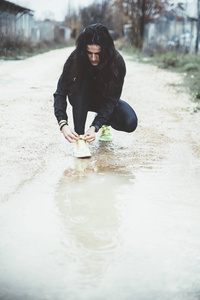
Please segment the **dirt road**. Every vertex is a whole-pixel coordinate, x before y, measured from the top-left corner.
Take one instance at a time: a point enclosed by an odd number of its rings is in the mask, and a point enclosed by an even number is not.
[[[199,299],[200,295],[200,168],[200,147],[199,114],[194,112],[196,104],[192,102],[189,95],[183,85],[183,75],[172,73],[150,65],[140,64],[126,57],[127,73],[122,98],[132,105],[138,115],[139,125],[135,133],[129,134],[113,131],[114,139],[109,145],[97,140],[91,147],[92,159],[82,160],[75,159],[72,154],[72,145],[66,142],[59,130],[53,111],[53,94],[65,60],[71,52],[72,48],[53,51],[21,61],[0,61],[1,112],[0,127],[1,152],[0,175],[0,227],[1,245],[0,266],[0,299],[24,300],[55,299],[53,300],[106,299],[124,300],[135,299],[176,299],[180,300]],[[93,117],[92,112],[89,116],[88,125]],[[71,113],[69,105],[68,110],[71,122]]]

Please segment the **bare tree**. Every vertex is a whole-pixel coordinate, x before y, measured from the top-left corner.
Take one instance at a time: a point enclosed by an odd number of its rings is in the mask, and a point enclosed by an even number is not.
[[[110,13],[112,14],[114,27],[115,32],[121,37],[124,35],[124,26],[128,21],[128,20],[125,8],[125,1],[123,0],[115,0],[111,3],[110,8],[111,12]]]
[[[103,0],[101,3],[99,2],[94,1],[93,4],[90,5],[80,10],[80,15],[82,26],[85,27],[89,25],[90,24],[98,23],[98,22],[102,23],[110,29],[112,28],[112,17],[110,13],[109,5],[109,1],[107,0]]]
[[[64,21],[65,25],[69,27],[71,30],[71,36],[72,38],[76,38],[77,35],[80,30],[81,25],[80,24],[79,12],[78,14],[73,7],[72,9],[69,1],[68,5],[67,14]]]
[[[131,24],[132,30],[132,35],[131,42],[137,47],[142,48],[143,44],[144,36],[144,32],[145,24],[149,23],[150,22],[156,17],[160,16],[163,12],[167,3],[167,0],[113,0],[113,5],[125,18],[121,22],[121,26],[124,25],[124,21],[125,21],[130,24]],[[123,18],[122,16],[121,19]]]

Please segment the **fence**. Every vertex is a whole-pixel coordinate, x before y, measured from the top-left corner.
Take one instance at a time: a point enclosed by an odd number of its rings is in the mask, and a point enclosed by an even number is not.
[[[70,38],[71,36],[71,30],[68,28],[57,22],[49,20],[45,20],[43,21],[35,21],[34,26],[32,29],[32,41],[35,42],[40,42],[45,40],[48,41],[53,41],[51,40],[60,41],[64,41]]]

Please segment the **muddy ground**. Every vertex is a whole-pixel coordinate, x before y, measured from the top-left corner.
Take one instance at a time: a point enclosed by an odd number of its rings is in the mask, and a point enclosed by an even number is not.
[[[1,246],[0,299],[54,299],[58,300],[65,299],[113,299],[117,300],[144,299],[199,299],[200,295],[200,187],[200,146],[199,113],[195,113],[196,104],[191,100],[189,93],[183,83],[183,75],[159,69],[155,66],[135,62],[128,56],[126,57],[127,73],[122,96],[135,110],[138,116],[139,124],[137,130],[131,134],[113,131],[114,139],[110,144],[97,140],[90,146],[92,155],[90,159],[79,160],[73,157],[72,146],[62,137],[53,113],[53,94],[64,63],[73,48],[67,48],[43,54],[21,61],[0,61],[1,112],[0,127],[1,154],[0,171],[0,219]],[[69,120],[72,126],[71,109],[68,105]],[[88,127],[94,115],[90,113],[88,119]]]

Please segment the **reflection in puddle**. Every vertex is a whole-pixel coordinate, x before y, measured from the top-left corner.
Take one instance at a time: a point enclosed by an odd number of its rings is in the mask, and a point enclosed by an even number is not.
[[[87,173],[88,177],[81,177],[88,166],[88,160],[78,160],[79,168],[75,167],[78,171],[78,175],[72,179],[66,176],[70,171],[65,172],[57,187],[55,198],[62,219],[63,237],[62,243],[66,248],[67,258],[75,262],[79,269],[78,274],[82,277],[81,284],[92,284],[91,280],[97,282],[111,262],[117,248],[120,243],[120,235],[119,231],[120,225],[120,211],[116,208],[118,194],[120,189],[120,184],[124,183],[129,184],[129,178],[126,176],[114,176],[110,174],[98,173]]]

